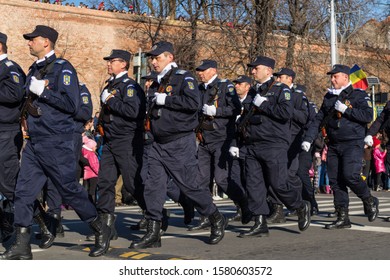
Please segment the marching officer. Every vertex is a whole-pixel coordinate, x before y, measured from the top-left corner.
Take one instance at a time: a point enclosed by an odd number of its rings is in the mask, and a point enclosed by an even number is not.
[[[318,205],[315,196],[315,189],[310,179],[309,172],[313,162],[314,151],[312,146],[308,153],[301,149],[299,156],[299,166],[297,174],[300,178],[302,182],[302,195],[303,199],[309,201],[311,205],[311,215],[317,215],[319,210]],[[306,133],[311,123],[314,119],[316,115],[318,110],[316,105],[308,100],[306,96],[306,88],[304,85],[296,84],[295,87],[295,92],[303,96],[303,101],[308,111],[308,117],[306,122],[303,127],[303,131],[301,137],[301,142],[304,138]]]
[[[3,202],[5,207],[2,210],[0,206],[0,240],[5,241],[12,235],[13,231],[13,210],[12,212],[17,173],[18,175],[19,167],[20,152],[22,147],[23,139],[20,127],[20,112],[24,97],[24,92],[23,87],[25,80],[25,75],[21,68],[14,62],[8,59],[7,50],[7,35],[0,32],[0,151],[0,163],[2,167],[0,170],[0,192],[7,200]]]
[[[105,144],[103,148],[100,164],[97,187],[98,193],[97,207],[99,215],[104,219],[111,228],[112,235],[111,239],[118,239],[115,227],[115,218],[114,214],[115,206],[115,186],[120,173],[123,179],[123,186],[127,192],[131,194],[136,200],[141,209],[145,210],[145,204],[143,196],[143,186],[140,173],[142,165],[142,156],[144,144],[143,134],[146,109],[146,102],[145,93],[138,83],[128,76],[129,63],[131,55],[128,51],[114,49],[109,56],[103,58],[107,61],[108,72],[111,76],[101,95],[102,109],[100,113],[104,132]]]
[[[232,147],[229,149],[229,153],[232,158],[230,174],[230,178],[232,186],[236,185],[236,188],[244,190],[246,195],[246,186],[245,163],[245,145],[241,142],[237,143],[236,136],[232,142]],[[236,119],[236,124],[239,124],[245,105],[243,105],[247,103],[251,104],[252,100],[249,96],[253,90],[252,85],[252,79],[245,75],[241,75],[233,81],[238,98],[241,104],[241,109],[239,114]],[[229,218],[229,221],[241,221],[242,216],[242,212],[241,207],[236,205],[237,209],[236,213],[233,217]],[[238,131],[236,130],[235,134],[237,135]]]
[[[172,43],[162,41],[155,44],[147,54],[150,58],[152,66],[158,74],[159,89],[155,88],[155,97],[150,109],[151,130],[154,140],[148,158],[148,173],[146,181],[144,194],[146,205],[147,233],[139,240],[133,241],[130,248],[138,248],[161,247],[160,232],[163,206],[167,191],[167,181],[170,176],[174,182],[187,197],[193,201],[200,214],[208,217],[211,223],[211,234],[209,240],[209,244],[217,244],[223,239],[227,221],[212,202],[212,198],[208,190],[196,187],[196,172],[197,168],[196,149],[196,141],[194,131],[198,122],[198,109],[201,103],[197,82],[189,72],[178,68],[174,60],[174,52]]]
[[[235,135],[235,124],[236,116],[241,112],[241,105],[238,98],[233,84],[228,79],[219,79],[217,71],[217,62],[213,60],[203,60],[201,64],[196,69],[198,75],[201,82],[199,85],[199,90],[201,94],[202,110],[200,114],[200,120],[196,131],[199,143],[197,155],[198,159],[198,168],[197,185],[201,188],[209,189],[210,178],[215,178],[216,183],[234,202],[237,206],[241,208],[244,223],[249,223],[251,216],[247,204],[247,200],[245,192],[243,188],[239,188],[240,185],[232,184],[229,174],[230,174],[231,159],[229,156],[229,148]],[[207,217],[201,217],[199,225],[189,229],[193,230],[208,227],[210,223]]]
[[[64,230],[61,221],[61,206],[62,200],[60,194],[49,177],[46,184],[46,189],[44,192],[44,198],[48,207],[48,211],[45,211],[38,200],[35,203],[34,219],[39,226],[41,232],[35,236],[37,239],[41,239],[39,246],[40,248],[45,249],[51,247],[56,237],[64,237]],[[75,116],[73,117],[75,122],[75,130],[73,135],[74,149],[74,155],[76,162],[76,168],[75,177],[76,181],[79,181],[81,172],[81,168],[79,162],[82,146],[82,135],[84,132],[84,126],[87,121],[91,119],[93,107],[90,93],[85,84],[79,82],[80,98],[80,105]]]
[[[267,236],[269,232],[266,217],[270,213],[267,201],[267,188],[272,188],[274,192],[281,201],[290,210],[297,210],[299,230],[304,231],[310,226],[310,203],[301,199],[301,194],[295,189],[287,188],[287,153],[290,143],[290,122],[293,112],[290,89],[284,83],[277,83],[272,76],[275,60],[269,57],[259,56],[251,63],[247,65],[252,68],[252,74],[258,82],[256,95],[252,96],[252,103],[245,105],[245,112],[239,125],[239,130],[245,144],[246,150],[245,164],[247,180],[246,184],[248,195],[249,208],[255,218],[255,224],[247,231],[241,233],[238,237]]]
[[[76,162],[74,155],[73,133],[75,128],[73,117],[79,106],[79,90],[77,74],[72,65],[66,60],[57,58],[54,52],[55,43],[58,37],[58,32],[53,28],[39,24],[32,33],[22,35],[28,42],[30,53],[38,58],[30,68],[27,78],[26,87],[28,96],[26,109],[28,113],[27,123],[29,139],[23,152],[21,166],[17,181],[15,193],[15,219],[14,223],[16,235],[14,243],[4,254],[0,255],[0,259],[32,259],[32,255],[30,242],[31,226],[33,215],[33,204],[49,177],[61,195],[64,202],[68,204],[74,209],[81,219],[89,224],[96,236],[95,246],[88,255],[92,257],[102,256],[108,250],[111,231],[97,214],[95,207],[89,200],[86,190],[75,180]]]
[[[291,143],[288,152],[288,174],[287,183],[290,189],[291,188],[297,189],[299,193],[302,193],[302,182],[297,174],[299,166],[299,161],[298,157],[301,150],[302,135],[303,131],[303,126],[307,121],[308,112],[307,108],[303,102],[303,96],[294,90],[294,82],[296,74],[292,69],[286,68],[281,68],[279,71],[273,74],[276,78],[276,81],[283,83],[289,87],[291,91],[291,101],[293,106],[293,110],[290,127],[291,139]],[[283,205],[282,203],[273,192],[272,188],[270,189],[269,198],[271,205],[272,203],[273,212],[270,217],[266,218],[268,223],[285,223],[285,216],[283,212]]]
[[[326,229],[335,229],[350,228],[351,224],[348,213],[349,202],[349,198],[347,186],[363,201],[364,209],[369,221],[374,221],[378,215],[378,208],[379,202],[377,198],[372,196],[367,185],[362,179],[360,175],[360,171],[362,166],[361,159],[363,158],[365,133],[367,125],[372,119],[373,115],[372,104],[366,92],[360,89],[354,89],[349,79],[350,69],[347,65],[336,64],[326,75],[330,75],[332,86],[325,96],[323,102],[319,111],[309,128],[302,144],[302,149],[308,152],[320,128],[324,127],[329,141],[327,158],[328,174],[331,187],[334,193],[334,203],[337,214],[337,220],[331,224],[325,226]]]

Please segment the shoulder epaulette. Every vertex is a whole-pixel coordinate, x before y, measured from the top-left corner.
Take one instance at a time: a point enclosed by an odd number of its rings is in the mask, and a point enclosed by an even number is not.
[[[177,70],[175,73],[175,74],[182,75],[186,73],[188,71],[184,70]]]
[[[223,83],[229,82],[228,81],[228,79],[222,79],[218,82]]]
[[[85,84],[81,82],[79,82],[79,86],[85,86]]]
[[[14,65],[11,61],[7,61],[6,63],[5,61],[6,66],[10,67]]]
[[[281,86],[283,84],[280,82],[278,82],[273,85],[277,86]]]
[[[59,64],[63,64],[67,61],[62,59],[61,59],[57,59],[55,63]]]
[[[125,83],[131,80],[128,78],[126,78],[121,81],[124,83]]]

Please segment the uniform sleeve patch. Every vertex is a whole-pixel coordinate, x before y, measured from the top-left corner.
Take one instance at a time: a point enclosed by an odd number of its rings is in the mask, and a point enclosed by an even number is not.
[[[12,77],[14,82],[18,84],[19,84],[20,80],[19,81],[19,76],[15,74],[13,74]]]
[[[66,73],[63,77],[63,84],[67,86],[69,86],[71,82],[71,76],[67,74]]]
[[[65,69],[61,71],[63,72],[61,73],[66,73],[73,74],[73,72],[71,70]]]
[[[134,88],[133,87],[129,87],[127,90],[127,96],[129,97],[133,97],[134,93]]]
[[[284,93],[285,97],[286,100],[290,100],[291,99],[291,95],[289,91],[285,91]]]
[[[372,102],[369,100],[367,100],[367,104],[371,109],[372,107]]]
[[[89,99],[88,96],[83,96],[82,99],[83,104],[88,104],[89,103]]]
[[[188,71],[184,70],[178,70],[177,69],[176,74],[182,75],[186,73]]]
[[[195,88],[193,82],[188,82],[188,87],[192,90],[196,89]]]
[[[234,87],[230,87],[229,85],[228,89],[229,93],[234,93]]]

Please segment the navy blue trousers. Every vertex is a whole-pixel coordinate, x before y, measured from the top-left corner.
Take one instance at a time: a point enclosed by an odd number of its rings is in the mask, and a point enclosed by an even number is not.
[[[71,206],[79,216],[81,220],[88,222],[92,221],[97,215],[95,206],[90,202],[86,190],[75,180],[76,162],[74,156],[74,145],[73,140],[62,140],[61,136],[56,137],[52,136],[49,141],[47,139],[34,142],[28,141],[22,155],[22,159],[21,166],[17,181],[15,193],[15,220],[14,224],[17,226],[26,227],[32,224],[34,202],[44,186],[49,177],[61,196],[63,201]]]
[[[197,170],[196,145],[195,134],[192,133],[188,135],[164,144],[154,142],[149,152],[148,161],[148,173],[145,185],[144,196],[146,204],[146,218],[158,221],[162,220],[162,211],[167,192],[167,186],[169,177],[174,181],[175,185],[179,187],[181,192],[194,202],[195,207],[201,215],[209,216],[216,211],[216,207],[213,202],[210,192],[204,188],[198,187],[196,183]]]

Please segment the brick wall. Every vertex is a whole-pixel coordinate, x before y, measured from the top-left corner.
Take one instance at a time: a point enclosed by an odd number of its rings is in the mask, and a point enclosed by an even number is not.
[[[22,34],[30,32],[34,29],[35,25],[42,24],[54,27],[59,33],[59,37],[56,47],[56,53],[69,60],[75,67],[78,72],[80,81],[86,83],[92,94],[95,110],[98,109],[100,90],[108,77],[106,73],[106,64],[102,58],[110,53],[111,49],[126,49],[133,53],[138,52],[139,48],[146,50],[150,49],[151,41],[148,34],[149,29],[156,30],[159,21],[140,16],[46,4],[24,0],[0,0],[0,16],[2,20],[0,31],[8,35],[9,57],[19,63],[26,71],[35,59],[29,53],[27,41],[23,39]],[[309,42],[299,39],[296,48],[295,69],[297,73],[297,82],[308,85],[309,93],[317,103],[321,100],[325,90],[329,85],[329,80],[325,75],[330,65],[330,50],[328,42]],[[199,23],[199,36],[202,40],[198,62],[202,59],[210,57],[210,53],[218,52],[213,58],[220,62],[222,76],[232,78],[244,73],[248,57],[243,57],[242,53],[231,50],[225,45],[226,34],[220,34],[220,28],[206,25]],[[370,75],[378,76],[382,82],[381,91],[390,91],[390,68],[383,60],[378,58],[374,50],[364,47],[360,45],[346,45],[339,50],[341,63],[352,65],[356,63],[364,66],[364,70]],[[176,21],[165,21],[160,32],[166,37],[171,38],[176,42],[182,42],[184,37],[190,34],[189,23]],[[284,66],[287,41],[286,36],[274,35],[269,41],[269,55],[277,59],[277,67]],[[390,52],[384,50],[383,54],[390,62]]]

